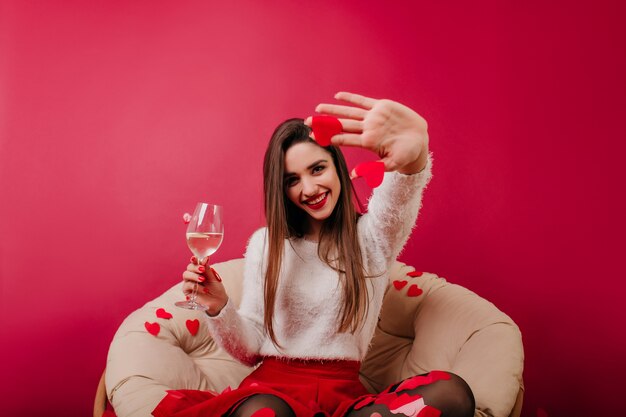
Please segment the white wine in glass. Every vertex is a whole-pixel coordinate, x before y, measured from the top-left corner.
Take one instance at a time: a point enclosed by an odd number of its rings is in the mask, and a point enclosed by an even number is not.
[[[206,257],[210,256],[216,252],[223,240],[224,228],[222,220],[222,207],[217,205],[202,203],[197,203],[196,207],[187,228],[186,234],[187,244],[189,248],[195,256],[199,263]],[[195,310],[206,310],[206,307],[196,302],[198,284],[195,282],[193,291],[189,300],[177,302],[174,304],[179,307]]]

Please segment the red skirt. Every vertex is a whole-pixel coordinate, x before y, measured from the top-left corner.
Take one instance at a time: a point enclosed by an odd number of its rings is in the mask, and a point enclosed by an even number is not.
[[[261,394],[271,394],[280,398],[290,406],[298,417],[343,416],[353,405],[369,394],[359,379],[360,362],[336,360],[308,360],[265,358],[260,366],[241,382],[239,388],[233,390],[227,389],[220,394],[209,391],[181,390],[170,391],[151,414],[156,417],[219,417],[227,414],[236,408],[236,406],[252,395]]]

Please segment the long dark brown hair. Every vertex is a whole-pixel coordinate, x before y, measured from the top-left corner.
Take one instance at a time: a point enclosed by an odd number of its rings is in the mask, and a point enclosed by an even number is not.
[[[267,267],[265,271],[264,301],[265,303],[264,326],[274,344],[278,345],[274,331],[273,323],[276,295],[281,268],[285,239],[304,237],[308,214],[296,206],[287,198],[284,175],[285,155],[290,146],[300,143],[312,143],[319,146],[310,136],[312,130],[300,119],[289,119],[277,127],[272,136],[264,157],[264,181],[265,211],[268,230]],[[345,160],[338,147],[329,146],[323,148],[331,154],[341,186],[340,195],[331,216],[323,222],[319,238],[318,254],[321,259],[338,272],[343,289],[343,304],[339,314],[339,332],[355,332],[362,323],[367,311],[367,290],[361,250],[357,233],[357,221],[359,216],[353,204],[354,192]]]

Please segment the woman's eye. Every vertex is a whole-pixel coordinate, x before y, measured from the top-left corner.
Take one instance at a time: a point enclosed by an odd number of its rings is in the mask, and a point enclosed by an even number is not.
[[[313,168],[313,173],[318,173],[324,170],[326,166],[320,165]]]
[[[289,177],[291,178],[287,178],[286,182],[286,186],[289,187],[291,187],[297,184],[298,180],[298,179],[294,177]]]

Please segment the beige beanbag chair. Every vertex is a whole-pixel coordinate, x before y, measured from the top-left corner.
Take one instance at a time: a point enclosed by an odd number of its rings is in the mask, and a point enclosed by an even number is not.
[[[424,373],[434,369],[454,372],[466,380],[474,392],[477,408],[474,416],[518,417],[521,411],[522,395],[523,350],[520,331],[513,321],[492,304],[466,289],[429,273],[414,277],[406,275],[414,269],[397,261],[392,270],[380,320],[369,352],[362,365],[362,382],[373,392],[413,375]],[[110,347],[105,375],[106,393],[118,417],[147,417],[169,389],[192,389],[221,391],[228,386],[235,387],[252,369],[237,362],[215,344],[203,323],[203,313],[176,308],[173,303],[183,299],[180,283],[127,317],[116,333]],[[221,276],[230,296],[238,304],[240,300],[243,258],[213,265]]]

